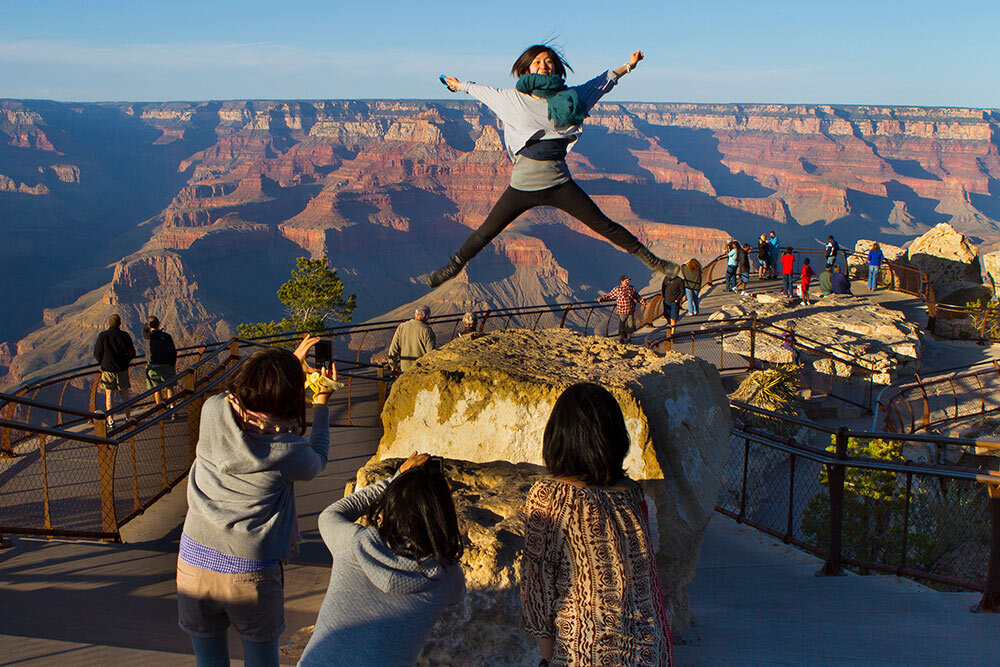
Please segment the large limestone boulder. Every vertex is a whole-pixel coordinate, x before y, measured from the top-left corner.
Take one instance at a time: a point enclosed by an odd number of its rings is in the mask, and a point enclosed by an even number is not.
[[[580,381],[593,381],[612,391],[622,408],[633,444],[624,464],[630,477],[640,482],[650,500],[650,518],[658,537],[657,560],[672,620],[679,629],[689,622],[687,586],[694,574],[702,539],[721,487],[722,467],[729,449],[730,409],[717,369],[701,359],[676,353],[660,357],[652,351],[597,337],[587,337],[565,330],[548,329],[537,331],[520,330],[490,333],[477,338],[462,338],[426,355],[395,382],[382,413],[385,434],[371,463],[390,458],[402,458],[416,449],[449,458],[480,462],[502,461],[542,464],[542,434],[553,404],[565,387]]]
[[[855,248],[855,255],[848,255],[847,262],[849,280],[867,280],[868,273],[867,260],[868,253],[873,247],[876,242],[872,240],[862,239],[857,241]],[[880,243],[880,248],[886,260],[894,262],[905,262],[907,258],[907,252],[905,248],[884,243]],[[887,284],[889,276],[888,268],[883,265],[879,280],[880,284]]]
[[[925,271],[934,289],[936,301],[951,303],[974,296],[974,287],[982,285],[982,279],[978,248],[965,235],[958,232],[949,223],[940,223],[926,233],[913,241],[908,250],[908,260]],[[956,295],[952,298],[948,298],[952,293]]]

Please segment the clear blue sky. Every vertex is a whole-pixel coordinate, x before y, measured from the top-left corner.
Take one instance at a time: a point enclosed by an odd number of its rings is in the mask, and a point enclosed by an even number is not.
[[[190,0],[0,0],[0,97],[87,101],[102,100],[148,101],[226,99],[436,98],[448,96],[436,79],[442,73],[495,85],[509,85],[508,69],[524,46],[553,37],[577,72],[571,83],[624,63],[632,49],[643,48],[648,60],[608,99],[645,101],[819,103],[1000,107],[995,45],[1000,28],[1000,2],[983,0],[880,0],[827,2],[774,0],[630,1],[525,3],[370,0],[349,3],[338,0],[282,2]]]

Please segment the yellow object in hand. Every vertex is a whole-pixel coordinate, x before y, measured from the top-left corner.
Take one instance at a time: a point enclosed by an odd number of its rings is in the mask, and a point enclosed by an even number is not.
[[[329,393],[337,390],[343,387],[343,383],[338,382],[318,372],[310,372],[307,376],[305,384],[306,388],[311,390],[313,394],[324,393]]]

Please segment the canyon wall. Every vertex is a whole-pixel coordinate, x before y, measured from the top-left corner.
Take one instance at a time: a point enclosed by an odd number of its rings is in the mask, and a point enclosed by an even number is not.
[[[147,314],[156,314],[183,343],[229,334],[238,322],[280,318],[280,305],[274,295],[300,255],[328,255],[350,293],[358,294],[357,320],[375,317],[423,299],[438,309],[485,305],[493,307],[594,297],[628,271],[639,286],[655,280],[642,265],[560,211],[535,208],[512,225],[458,279],[431,294],[409,279],[441,265],[485,215],[508,183],[510,169],[497,119],[480,104],[460,97],[443,101],[377,100],[70,104],[0,99],[0,280],[8,306],[0,324],[0,343],[12,350],[8,386],[32,375],[87,363],[90,341],[110,312],[119,312],[135,334]],[[823,105],[726,105],[606,103],[597,106],[568,162],[578,181],[601,207],[661,254],[681,260],[716,256],[730,235],[748,241],[773,228],[786,243],[816,246],[831,232],[847,247],[860,236],[898,243],[945,221],[990,250],[1000,239],[1000,113],[991,110]]]

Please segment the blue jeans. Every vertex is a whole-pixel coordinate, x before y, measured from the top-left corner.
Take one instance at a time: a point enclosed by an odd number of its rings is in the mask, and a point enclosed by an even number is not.
[[[694,290],[689,288],[685,288],[685,292],[687,300],[687,311],[689,315],[697,315],[699,311],[700,301],[700,295]]]
[[[793,279],[793,274],[782,274],[783,282],[783,288],[782,293],[788,295],[792,295],[793,293],[792,283]]]
[[[227,638],[226,633],[212,637],[197,637],[191,636],[197,667],[228,667],[230,663]],[[255,642],[243,639],[244,663],[246,667],[275,667],[279,664],[278,639],[265,642]]]
[[[869,265],[868,282],[868,289],[873,291],[876,290],[879,270],[879,265]]]
[[[737,267],[734,265],[729,265],[726,270],[725,279],[725,291],[730,292],[735,291]]]

